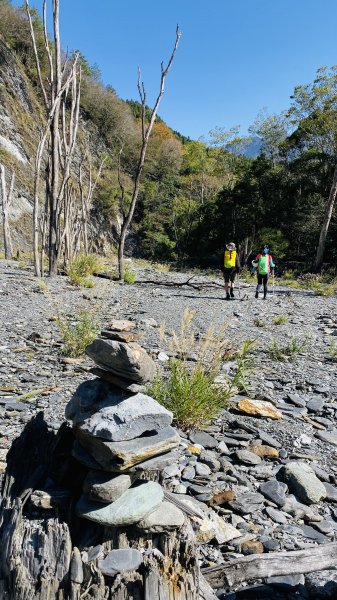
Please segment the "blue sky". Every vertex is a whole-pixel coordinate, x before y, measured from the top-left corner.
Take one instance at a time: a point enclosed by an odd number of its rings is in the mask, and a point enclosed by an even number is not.
[[[126,0],[117,2],[112,0],[61,0],[61,41],[64,48],[81,50],[91,64],[98,63],[104,83],[112,85],[122,99],[137,99],[137,69],[140,64],[150,106],[159,88],[161,60],[167,60],[174,42],[176,23],[181,28],[182,35],[176,58],[166,82],[166,89],[159,113],[169,126],[194,139],[208,135],[209,130],[217,126],[227,129],[239,124],[244,135],[260,110],[266,107],[270,113],[278,113],[287,108],[295,85],[312,81],[317,68],[323,65],[330,66],[337,63],[336,25],[337,21],[337,2],[333,0],[206,0],[142,0]],[[43,0],[30,0],[31,5],[41,9]]]

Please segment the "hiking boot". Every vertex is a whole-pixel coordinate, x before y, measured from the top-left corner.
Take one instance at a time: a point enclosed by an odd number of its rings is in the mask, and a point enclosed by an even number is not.
[[[263,297],[264,301],[266,299],[266,295],[264,295]]]
[[[227,293],[226,298],[226,300],[230,300],[230,295],[231,294]]]
[[[260,292],[256,291],[255,296],[256,299],[258,299],[259,295],[259,293]]]
[[[230,290],[230,295],[233,299],[234,297],[234,291],[232,287]]]

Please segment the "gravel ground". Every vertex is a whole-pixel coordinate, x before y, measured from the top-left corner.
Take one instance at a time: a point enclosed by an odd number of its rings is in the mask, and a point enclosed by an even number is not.
[[[337,463],[336,446],[316,438],[316,430],[305,418],[311,418],[327,427],[328,432],[334,429],[337,406],[337,363],[331,361],[329,348],[337,333],[336,299],[315,296],[311,291],[295,290],[277,285],[266,301],[255,299],[255,282],[248,284],[243,283],[234,300],[227,301],[220,281],[197,275],[189,282],[193,285],[203,284],[201,289],[185,286],[163,287],[158,282],[184,283],[191,275],[168,273],[153,269],[133,267],[137,272],[137,284],[125,285],[95,277],[95,288],[85,290],[71,287],[64,276],[47,281],[47,291],[42,292],[31,271],[20,267],[18,263],[0,260],[0,309],[2,317],[0,332],[0,468],[4,471],[6,450],[32,416],[43,409],[48,426],[57,429],[64,418],[64,407],[79,383],[90,377],[91,360],[84,358],[71,364],[62,357],[60,335],[56,322],[58,316],[73,318],[82,310],[89,310],[104,329],[113,319],[128,318],[136,321],[142,337],[141,343],[160,363],[160,353],[168,350],[160,339],[159,325],[165,323],[167,330],[179,329],[184,309],[189,308],[196,312],[193,324],[196,335],[201,335],[213,324],[217,331],[226,323],[226,334],[231,346],[238,349],[246,339],[255,340],[253,359],[254,370],[249,379],[249,389],[256,398],[271,400],[283,413],[282,423],[263,419],[263,430],[276,438],[281,445],[286,457],[296,458],[310,454],[312,462],[329,473],[330,483],[337,484]],[[273,593],[273,598],[337,598],[336,588],[331,582],[335,577],[334,573],[327,572],[306,577],[306,585],[284,596]],[[297,355],[295,362],[282,362],[271,359],[268,349],[273,339],[280,347],[288,344],[294,336],[307,343],[307,349]],[[259,591],[255,589],[219,596],[227,600],[270,597],[262,585]],[[220,432],[236,417],[230,410],[225,410],[209,431]],[[325,505],[320,508],[322,517],[334,520],[334,504]],[[293,393],[305,399],[305,408],[296,405],[289,398]],[[245,415],[245,423],[259,428],[261,420]],[[273,320],[284,314],[289,321],[278,326]],[[224,364],[223,376],[234,367],[231,363]],[[249,475],[249,467],[241,465],[241,473]],[[144,284],[139,282],[150,279],[158,283]],[[289,543],[289,547],[296,548],[300,546]],[[302,434],[308,437],[303,444]]]

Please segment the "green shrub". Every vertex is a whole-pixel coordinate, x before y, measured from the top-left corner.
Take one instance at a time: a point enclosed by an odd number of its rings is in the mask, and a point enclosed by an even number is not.
[[[335,293],[335,289],[332,285],[322,284],[314,288],[314,295],[316,296],[333,297]]]
[[[136,279],[136,277],[134,273],[132,272],[131,267],[127,266],[126,267],[124,273],[124,282],[128,284],[132,284],[135,283]]]
[[[279,315],[279,316],[274,318],[273,321],[274,324],[276,325],[280,325],[287,324],[288,322],[288,317],[285,315]]]
[[[100,270],[101,262],[100,258],[94,254],[84,255],[86,254],[79,254],[70,262],[67,268],[67,274],[72,285],[79,286],[83,285],[86,278],[91,275],[95,272]]]
[[[203,336],[196,338],[191,326],[196,312],[186,308],[184,313],[179,333],[172,332],[172,338],[168,342],[169,347],[176,356],[169,361],[166,376],[161,375],[158,371],[155,381],[148,390],[160,403],[173,412],[175,421],[181,428],[202,428],[218,415],[219,411],[224,407],[229,398],[239,391],[246,389],[246,378],[250,368],[251,359],[250,355],[253,342],[248,339],[239,351],[232,350],[224,336],[225,325],[215,334],[215,327],[210,327]],[[237,360],[236,372],[232,379],[218,375],[223,361],[228,359]],[[162,326],[161,331],[161,337],[166,340],[165,331]],[[195,357],[193,361],[188,360],[191,355]]]
[[[214,378],[200,366],[191,372],[186,362],[182,362],[178,359],[171,359],[169,363],[169,377],[166,379],[158,374],[150,391],[154,398],[174,414],[174,420],[178,426],[186,428],[199,428],[204,426],[217,416],[219,412],[224,405],[226,398],[221,387],[214,385]]]
[[[269,347],[269,354],[272,359],[287,362],[294,362],[299,354],[303,354],[307,351],[309,346],[310,336],[307,335],[302,339],[293,336],[288,344],[281,346],[273,339]]]
[[[91,312],[83,311],[70,322],[66,319],[59,317],[56,322],[62,338],[63,344],[62,352],[67,356],[72,357],[79,357],[84,353],[87,346],[89,344],[95,339],[99,330]]]
[[[266,326],[266,322],[264,320],[257,318],[255,318],[253,322],[253,324],[257,327],[262,328]]]
[[[332,338],[330,338],[330,344],[329,349],[330,359],[334,361],[335,362],[337,362],[337,345],[334,339]]]
[[[282,276],[282,279],[286,281],[288,280],[292,280],[296,279],[296,278],[295,274],[293,270],[288,270],[284,272]]]

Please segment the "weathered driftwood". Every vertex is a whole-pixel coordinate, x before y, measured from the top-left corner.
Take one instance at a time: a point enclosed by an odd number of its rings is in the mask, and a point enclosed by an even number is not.
[[[158,286],[171,287],[183,287],[185,286],[190,287],[199,291],[205,288],[211,287],[215,287],[223,289],[223,284],[218,283],[214,281],[210,282],[195,282],[191,283],[191,280],[195,277],[193,276],[185,281],[181,282],[168,281],[148,280],[140,280],[135,282],[135,285],[144,285],[149,284]],[[96,277],[117,281],[116,276],[105,272],[96,272],[92,274]]]
[[[147,533],[134,526],[119,528],[106,528],[76,517],[75,507],[87,469],[75,461],[71,456],[73,437],[71,427],[63,426],[57,434],[48,430],[41,414],[31,421],[9,451],[0,512],[0,599],[6,600],[157,600],[214,600],[209,586],[200,575],[195,539],[191,524],[187,518],[184,526],[171,533]],[[103,575],[98,566],[99,559],[113,549],[131,548],[143,550],[143,563],[137,571],[121,573],[113,577]],[[87,551],[96,547],[100,548],[99,552],[89,559]],[[45,490],[52,483],[49,493],[39,495],[36,490]],[[30,500],[33,491],[34,502]]]
[[[230,588],[235,585],[251,580],[262,579],[267,577],[300,574],[304,574],[317,571],[335,568],[337,564],[337,542],[324,545],[316,546],[306,550],[279,552],[262,555],[261,554],[248,556],[234,560],[218,566],[206,568],[202,570],[203,575],[209,583],[214,589],[225,588]]]

